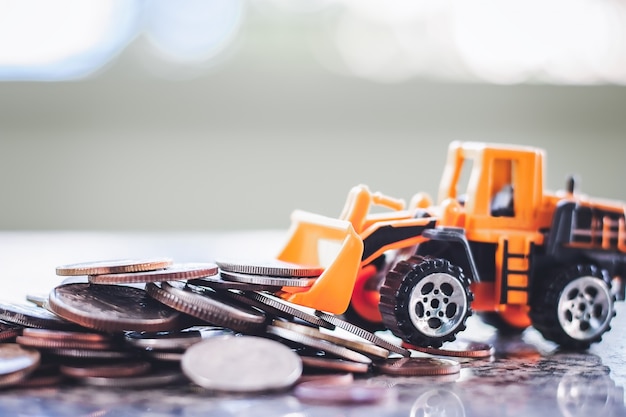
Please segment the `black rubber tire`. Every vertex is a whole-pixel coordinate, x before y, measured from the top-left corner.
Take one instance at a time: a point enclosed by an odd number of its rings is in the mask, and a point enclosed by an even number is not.
[[[504,320],[501,315],[497,312],[476,312],[477,316],[485,323],[497,329],[500,334],[507,335],[517,335],[522,333],[527,327],[518,327],[511,324]]]
[[[611,282],[607,272],[591,264],[581,264],[570,267],[565,267],[553,269],[547,272],[546,276],[541,277],[541,283],[532,295],[530,316],[534,327],[542,334],[545,339],[555,342],[562,348],[570,350],[587,350],[591,344],[599,342],[605,332],[610,330],[610,322],[615,315],[614,303],[615,299],[610,290]],[[566,287],[571,283],[574,287],[581,279],[591,278],[598,281],[588,281],[608,292],[608,298],[607,305],[603,306],[603,317],[599,328],[591,334],[583,336],[569,334],[559,319],[559,301],[564,297],[571,301],[573,291],[579,295],[576,288],[565,293]],[[585,305],[574,309],[579,313]],[[594,309],[594,314],[598,313]],[[585,323],[584,319],[581,324]]]
[[[400,261],[387,275],[381,289],[381,300],[379,306],[385,327],[398,337],[413,345],[425,347],[429,346],[439,347],[445,342],[455,340],[457,333],[465,329],[465,322],[472,313],[470,306],[473,296],[469,288],[469,282],[465,277],[461,268],[444,259],[415,256],[405,261]],[[423,284],[422,291],[427,290],[432,274],[441,273],[456,286],[457,293],[453,297],[460,297],[461,301],[458,306],[447,293],[449,284],[435,285],[432,293],[421,292],[424,296],[424,300],[432,294],[437,294],[435,305],[430,299],[425,308],[419,299],[415,307],[411,308],[411,296],[414,290]],[[429,318],[419,318],[432,329],[431,334],[426,333],[418,328],[411,316],[415,318],[421,315]],[[451,319],[452,323],[451,327],[438,333],[436,323],[442,324],[447,319]],[[447,317],[449,312],[453,317]],[[433,315],[436,311],[438,316]]]

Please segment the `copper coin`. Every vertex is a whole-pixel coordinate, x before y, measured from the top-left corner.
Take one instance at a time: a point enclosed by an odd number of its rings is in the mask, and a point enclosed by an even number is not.
[[[175,282],[163,282],[160,287],[153,283],[148,283],[146,289],[150,295],[162,303],[182,312],[210,323],[246,333],[256,331],[265,324],[265,317],[261,312],[211,297],[211,290],[199,289]]]
[[[67,340],[85,342],[109,342],[112,340],[111,336],[107,334],[83,332],[66,331],[32,328],[25,328],[22,335],[28,337],[51,340]]]
[[[32,369],[26,369],[3,375],[0,374],[0,387],[16,386],[17,385],[29,377],[32,372]]]
[[[294,389],[294,394],[300,401],[318,404],[320,403],[331,404],[363,404],[379,402],[387,398],[390,394],[390,390],[386,387],[373,385],[368,385],[364,383],[341,384],[327,383],[323,381],[312,381],[299,384]]]
[[[322,382],[326,384],[345,385],[350,384],[354,382],[354,377],[352,373],[346,372],[348,373],[332,374],[327,373],[317,374],[310,374],[302,375],[295,384],[298,384],[315,381],[318,382]]]
[[[110,360],[129,359],[138,357],[135,353],[127,351],[113,350],[101,350],[79,349],[50,349],[45,352],[55,356],[68,358],[98,360]]]
[[[278,390],[287,388],[294,384],[300,376],[302,371],[302,364],[298,355],[282,344],[273,340],[252,336],[244,336],[238,337],[226,336],[209,339],[190,347],[183,356],[181,367],[184,373],[195,383],[201,387],[217,391],[247,393]]]
[[[10,323],[18,324],[23,326],[40,328],[66,330],[70,330],[80,328],[75,323],[68,321],[49,311],[43,308],[31,305],[25,305],[9,303],[0,303],[0,319]]]
[[[121,389],[130,388],[147,388],[171,385],[174,384],[180,384],[188,381],[184,374],[177,370],[174,371],[170,370],[143,375],[126,377],[89,377],[81,378],[80,382],[86,385],[98,387],[115,388]]]
[[[18,325],[10,323],[0,322],[0,342],[10,341],[14,339],[18,336],[22,334],[24,328]]]
[[[356,340],[351,340],[340,337],[334,334],[326,333],[314,328],[295,323],[275,320],[271,323],[275,326],[286,328],[318,339],[324,340],[328,342],[333,343],[378,359],[386,359],[389,355],[389,351],[372,343]]]
[[[289,277],[281,277],[262,275],[249,274],[221,271],[220,276],[227,281],[234,281],[267,286],[277,286],[298,287],[300,288],[309,287],[314,284],[316,278],[304,277],[297,278]]]
[[[390,351],[406,357],[410,357],[410,352],[404,348],[388,341],[364,329],[343,320],[332,314],[325,313],[320,311],[316,311],[315,314],[322,319],[340,328],[358,336],[374,344]]]
[[[55,386],[59,386],[66,377],[59,372],[59,366],[55,363],[48,360],[42,363],[31,373],[24,379],[15,385],[15,387],[22,388],[35,388]]]
[[[128,377],[146,374],[150,369],[150,363],[141,361],[127,362],[129,361],[107,364],[100,364],[96,365],[92,364],[82,366],[74,365],[61,365],[59,369],[62,374],[75,378],[96,377]]]
[[[122,273],[148,271],[162,269],[172,265],[173,261],[168,258],[156,258],[152,259],[124,259],[87,262],[58,266],[55,273],[60,276],[69,276],[92,275]]]
[[[181,325],[181,316],[179,312],[164,305],[151,298],[144,290],[126,286],[78,284],[66,284],[53,289],[49,297],[49,308],[58,315],[88,328],[107,332],[132,331],[155,331],[178,330]]]
[[[157,351],[152,351],[148,350],[142,354],[149,359],[155,361],[176,363],[180,363],[184,355],[184,352],[179,352]]]
[[[124,284],[187,280],[192,279],[197,279],[210,276],[217,274],[218,270],[217,265],[209,263],[190,263],[186,264],[175,264],[166,268],[152,271],[124,273],[120,273],[93,275],[89,275],[88,279],[91,284]]]
[[[29,375],[24,379],[14,385],[15,387],[22,388],[32,388],[53,387],[58,386],[63,383],[66,377],[60,373],[52,374],[46,374],[38,375],[36,371]]]
[[[363,374],[369,372],[369,366],[368,364],[345,360],[332,358],[311,356],[301,356],[302,363],[305,368],[311,368],[323,370],[339,371],[346,372]]]
[[[372,361],[369,357],[355,351],[342,346],[300,333],[296,331],[276,326],[270,325],[267,328],[267,332],[284,339],[317,349],[348,360],[366,364],[370,364]]]
[[[218,294],[224,295],[262,310],[271,315],[291,319],[297,318],[301,320],[319,327],[323,327],[332,330],[336,327],[312,314],[306,312],[299,306],[269,295],[258,292],[246,292],[241,294],[237,293],[223,291]]]
[[[490,344],[484,343],[457,340],[457,341],[446,343],[444,348],[423,347],[412,345],[407,343],[403,343],[404,346],[410,349],[434,355],[469,358],[480,358],[489,357],[493,355],[495,351],[494,347]]]
[[[383,362],[375,363],[375,368],[382,373],[390,375],[403,376],[431,376],[455,374],[460,372],[461,367],[458,362],[446,359],[414,357],[404,357],[402,358],[393,358]]]
[[[259,275],[290,278],[295,277],[318,277],[323,273],[324,268],[320,266],[307,265],[303,265],[272,259],[265,259],[267,260],[249,261],[217,260],[216,262],[220,269],[224,271],[236,273]]]
[[[49,339],[25,336],[18,336],[15,341],[21,346],[39,349],[75,349],[98,350],[105,350],[110,349],[114,346],[109,342],[88,342],[77,340],[71,340]]]

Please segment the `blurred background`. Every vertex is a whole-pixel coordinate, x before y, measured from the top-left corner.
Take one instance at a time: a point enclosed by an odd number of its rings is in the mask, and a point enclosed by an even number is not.
[[[546,187],[561,190],[569,173],[581,176],[581,192],[599,197],[626,200],[624,181],[626,149],[626,3],[618,0],[508,0],[407,0],[188,0],[173,2],[165,0],[0,0],[0,230],[216,230],[287,229],[291,211],[297,208],[337,217],[350,188],[360,182],[386,194],[407,199],[420,190],[435,196],[449,141],[464,140],[533,145],[547,150]]]

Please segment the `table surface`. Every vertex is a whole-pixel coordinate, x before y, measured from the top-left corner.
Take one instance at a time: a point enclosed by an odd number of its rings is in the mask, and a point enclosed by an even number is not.
[[[626,308],[619,302],[611,331],[587,352],[561,352],[532,328],[517,336],[501,336],[474,316],[469,318],[467,328],[459,337],[476,341],[487,341],[495,346],[496,354],[492,359],[463,360],[460,374],[442,377],[404,377],[370,376],[363,383],[387,386],[391,394],[388,399],[374,405],[318,405],[300,402],[291,391],[244,396],[212,393],[189,384],[157,389],[106,389],[72,385],[35,389],[8,389],[0,392],[0,415],[23,416],[256,416],[281,416],[298,417],[321,416],[408,416],[413,417],[448,416],[626,416],[624,389],[626,380]],[[244,254],[246,258],[270,256],[276,253],[285,235],[277,231],[230,233],[148,233],[0,232],[0,274],[2,281],[2,300],[7,301],[23,301],[26,295],[45,294],[62,280],[53,273],[57,265],[84,261],[168,255],[178,262],[200,262]]]

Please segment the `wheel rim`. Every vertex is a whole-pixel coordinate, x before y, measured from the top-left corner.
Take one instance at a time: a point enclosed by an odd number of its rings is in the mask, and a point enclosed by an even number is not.
[[[409,300],[409,317],[415,328],[428,337],[441,337],[453,332],[462,322],[468,308],[468,299],[461,282],[455,277],[446,273],[433,273],[420,280],[411,292]]]
[[[589,276],[584,276],[576,279],[567,284],[561,293],[558,305],[558,318],[562,328],[568,336],[578,340],[584,340],[591,339],[601,334],[605,331],[612,316],[613,301],[608,286],[600,279]]]

